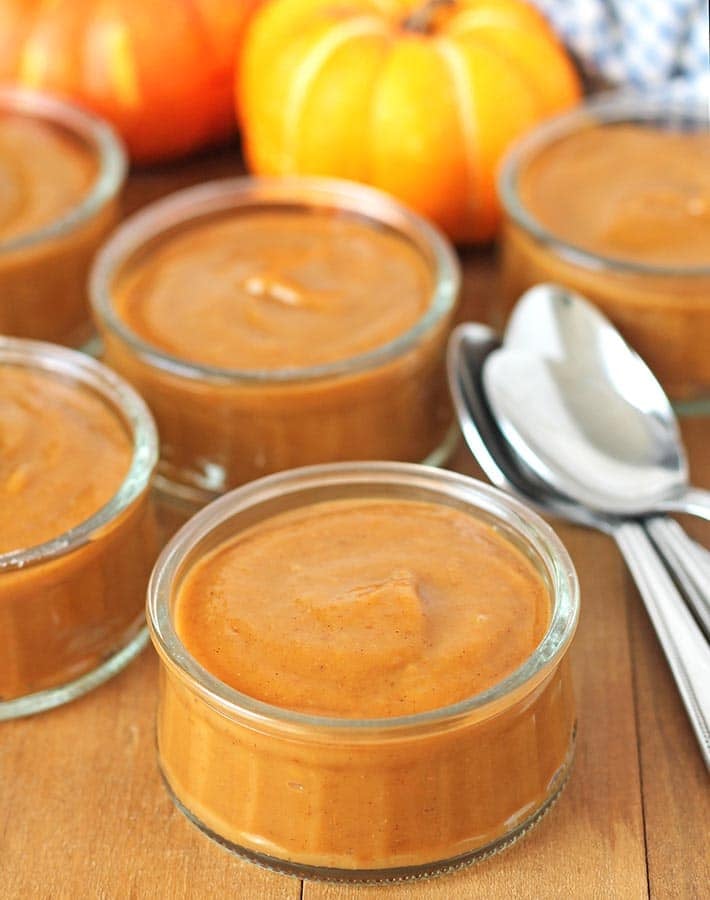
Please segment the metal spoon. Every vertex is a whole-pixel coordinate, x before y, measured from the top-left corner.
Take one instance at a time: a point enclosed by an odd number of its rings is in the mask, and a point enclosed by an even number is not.
[[[648,367],[597,309],[574,292],[553,284],[542,284],[526,292],[517,303],[505,332],[504,347],[487,360],[484,373],[485,391],[500,427],[521,458],[548,482],[590,508],[630,517],[670,511],[690,513],[710,520],[710,492],[689,486],[687,463],[675,415],[666,394]]]
[[[545,284],[527,291],[518,302],[506,331],[504,345],[492,353],[483,367],[484,391],[496,422],[531,477],[536,477],[566,497],[598,512],[623,516],[643,516],[672,509],[710,518],[710,492],[689,487],[686,459],[675,415],[666,394],[650,370],[602,314],[578,295],[560,286]],[[710,556],[690,539],[675,520],[653,515],[644,524],[675,573],[704,630],[710,639]]]
[[[481,375],[486,358],[501,345],[494,332],[482,324],[464,324],[455,329],[450,338],[447,357],[449,383],[455,407],[466,442],[491,482],[516,494],[545,513],[564,518],[577,524],[598,529],[614,538],[635,580],[668,661],[699,744],[706,765],[710,771],[710,648],[642,527],[636,522],[590,510],[561,496],[552,488],[543,489],[540,478],[531,478],[497,427],[486,400]]]

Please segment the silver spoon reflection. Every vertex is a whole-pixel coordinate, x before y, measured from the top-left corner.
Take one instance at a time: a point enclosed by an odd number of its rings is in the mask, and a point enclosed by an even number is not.
[[[545,513],[600,530],[614,538],[636,582],[665,653],[701,749],[706,766],[710,769],[710,648],[641,525],[637,522],[591,510],[565,497],[529,470],[524,461],[520,460],[497,426],[484,393],[482,374],[486,358],[501,345],[493,331],[482,324],[465,324],[455,329],[450,338],[447,359],[450,389],[465,440],[481,467],[492,483],[517,495]]]

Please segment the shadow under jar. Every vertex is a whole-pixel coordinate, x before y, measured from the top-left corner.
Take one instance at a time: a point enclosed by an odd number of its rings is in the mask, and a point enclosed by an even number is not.
[[[147,643],[144,609],[147,581],[158,551],[155,522],[150,497],[150,481],[157,459],[157,434],[146,406],[130,387],[108,369],[83,354],[49,344],[13,338],[0,338],[0,415],[3,451],[0,465],[0,720],[32,714],[65,703],[98,685],[124,667]]]
[[[118,196],[125,177],[126,161],[122,146],[109,125],[93,115],[49,95],[11,87],[0,87],[0,333],[78,346],[86,342],[92,331],[86,284],[92,256],[118,218]]]
[[[558,796],[567,778],[574,748],[575,710],[567,653],[578,619],[578,582],[567,552],[549,527],[523,505],[494,489],[454,473],[403,463],[339,463],[296,470],[264,478],[222,497],[196,515],[169,543],[156,566],[149,587],[148,620],[161,665],[157,732],[160,769],[177,806],[210,837],[251,861],[294,875],[332,880],[396,881],[449,871],[505,848],[537,822]]]
[[[507,314],[524,290],[540,282],[556,282],[576,290],[599,306],[656,374],[681,412],[710,413],[710,215],[710,124],[703,104],[623,93],[592,100],[576,110],[548,121],[521,140],[505,158],[498,187],[505,213],[502,239],[503,311]]]
[[[443,353],[459,291],[459,267],[451,246],[437,230],[384,194],[352,183],[309,178],[265,179],[244,178],[210,183],[175,194],[129,219],[102,249],[91,275],[92,302],[107,361],[138,388],[155,414],[161,438],[161,459],[157,484],[163,499],[193,510],[229,489],[266,474],[311,463],[372,458],[418,461],[443,458],[452,441],[452,419],[443,370]]]

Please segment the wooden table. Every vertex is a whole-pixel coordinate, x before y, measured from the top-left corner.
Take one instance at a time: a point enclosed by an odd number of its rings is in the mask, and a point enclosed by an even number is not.
[[[0,900],[49,900],[95,898],[243,898],[247,900],[374,900],[490,898],[697,898],[710,896],[710,805],[708,778],[661,651],[623,564],[609,538],[569,526],[556,526],[577,565],[582,587],[582,616],[572,653],[579,709],[579,737],[573,775],[557,806],[530,835],[509,851],[456,875],[394,887],[355,887],[309,883],[267,872],[241,861],[206,839],[174,809],[163,788],[156,766],[154,728],[157,664],[150,649],[116,678],[77,702],[32,718],[0,724]],[[174,188],[208,178],[241,172],[238,155],[226,152],[131,178],[126,206],[131,210]],[[464,312],[468,318],[486,318],[495,293],[495,270],[490,253],[472,252],[465,256]],[[695,483],[710,487],[710,419],[688,429]],[[470,474],[481,474],[462,448],[451,465]]]

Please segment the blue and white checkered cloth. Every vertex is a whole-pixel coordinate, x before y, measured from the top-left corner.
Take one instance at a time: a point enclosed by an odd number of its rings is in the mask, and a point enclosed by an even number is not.
[[[680,95],[698,97],[710,105],[709,21],[707,0],[532,0],[549,21],[578,60],[586,75],[613,85],[623,85],[640,90],[655,90],[669,87]]]

